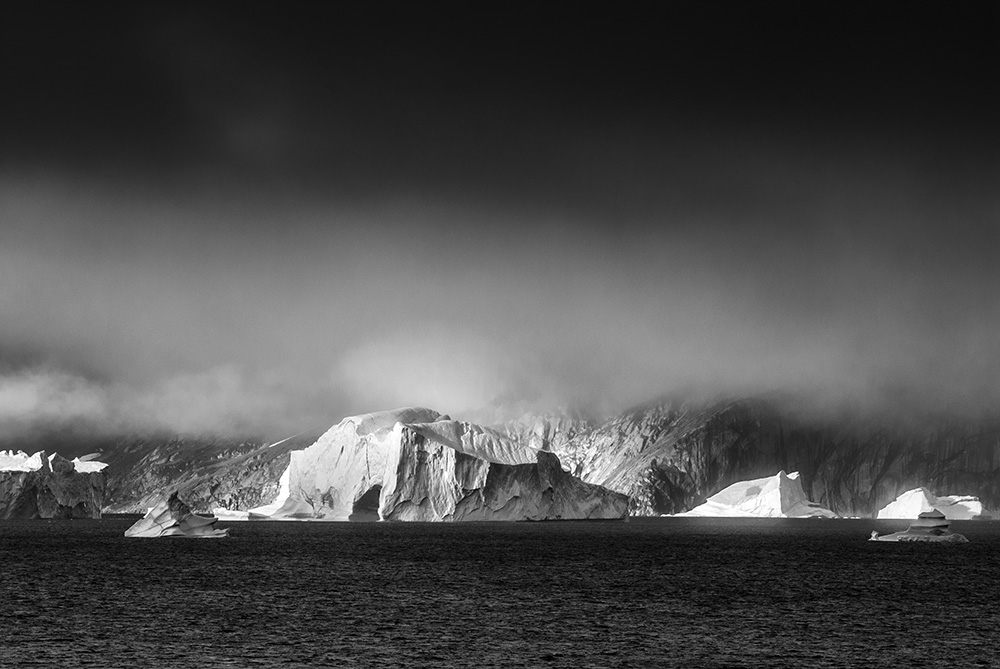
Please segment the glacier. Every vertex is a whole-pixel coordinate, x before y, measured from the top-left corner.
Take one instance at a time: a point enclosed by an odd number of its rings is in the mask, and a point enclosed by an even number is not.
[[[557,455],[527,446],[480,425],[452,420],[431,409],[407,407],[345,418],[306,449],[290,452],[288,495],[278,508],[264,507],[271,519],[422,521],[596,519],[617,519],[627,515],[628,497],[579,480],[562,470]]]
[[[756,517],[779,518],[803,518],[810,517],[833,518],[839,517],[834,512],[808,500],[802,488],[798,472],[787,474],[782,470],[773,476],[734,483],[711,497],[704,503],[688,511],[675,514],[676,516],[699,517]]]
[[[100,518],[106,490],[105,463],[77,458],[69,460],[56,453],[48,455],[43,450],[30,455],[22,451],[0,451],[0,519]]]
[[[935,496],[927,487],[919,487],[902,493],[894,500],[877,512],[877,519],[908,519],[916,517],[923,512],[936,510],[942,513],[948,520],[966,520],[970,519],[985,520],[994,519],[994,515],[984,508],[979,498],[971,495],[957,495]]]
[[[163,499],[149,510],[144,516],[125,531],[124,536],[142,538],[176,537],[193,538],[221,538],[228,536],[228,529],[216,529],[215,525],[219,519],[214,516],[205,516],[194,514],[188,505],[179,498],[178,494],[175,490],[168,498]]]

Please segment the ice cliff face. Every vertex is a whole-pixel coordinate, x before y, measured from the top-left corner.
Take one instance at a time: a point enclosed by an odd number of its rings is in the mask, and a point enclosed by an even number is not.
[[[105,492],[105,476],[101,471],[103,463],[87,462],[81,467],[78,460],[70,461],[57,454],[47,456],[43,450],[30,456],[22,452],[2,451],[0,455],[0,519],[73,518],[100,518]]]
[[[988,520],[996,517],[984,508],[978,497],[954,495],[948,496],[936,496],[923,486],[903,493],[877,513],[877,519],[909,519],[916,518],[919,514],[932,511],[940,511],[947,520],[958,520],[979,519]]]
[[[753,399],[702,404],[667,402],[626,412],[605,422],[580,431],[569,440],[552,442],[561,461],[576,463],[570,471],[584,480],[629,495],[632,515],[676,514],[702,504],[710,495],[740,481],[767,476],[778,470],[798,471],[806,497],[843,516],[871,516],[902,492],[920,486],[967,491],[978,496],[988,508],[1000,506],[1000,428],[980,423],[939,423],[910,428],[844,421],[819,422],[785,414],[766,402]]]
[[[774,476],[735,483],[712,496],[704,503],[689,511],[676,515],[683,516],[720,517],[768,517],[775,518],[838,517],[835,513],[808,500],[802,488],[798,472],[786,475],[783,470]]]
[[[627,511],[627,498],[596,486],[586,484],[563,472],[556,455],[538,450],[477,425],[450,420],[429,409],[407,408],[347,418],[323,435],[312,447],[291,454],[289,500],[272,517],[309,518],[332,520],[377,520],[442,521],[475,520],[537,520],[583,518],[621,518]]]
[[[151,538],[168,537],[199,538],[221,538],[228,535],[228,530],[215,529],[218,518],[211,516],[203,516],[194,514],[188,505],[179,498],[178,494],[175,490],[169,497],[160,501],[147,512],[145,516],[132,525],[125,533],[125,537]]]

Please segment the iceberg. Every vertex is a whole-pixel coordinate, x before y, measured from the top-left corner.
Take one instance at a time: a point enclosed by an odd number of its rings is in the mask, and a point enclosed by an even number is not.
[[[165,537],[204,538],[220,538],[228,536],[228,529],[219,530],[214,527],[218,520],[215,516],[205,516],[194,514],[188,505],[181,500],[175,490],[168,498],[161,501],[151,509],[125,532],[124,536],[129,537],[154,538]]]
[[[913,518],[926,511],[939,510],[948,520],[962,520],[973,519],[988,520],[993,519],[994,515],[984,508],[979,498],[974,496],[953,495],[945,496],[936,496],[925,487],[920,487],[904,492],[878,512],[876,518],[881,519],[906,519]]]
[[[101,462],[93,459],[96,455],[91,456],[77,457],[71,461],[74,467],[74,470],[79,473],[89,473],[100,472],[108,467],[108,463]]]
[[[218,520],[230,522],[235,521],[245,521],[249,520],[249,514],[247,511],[224,509],[226,508],[215,508],[211,510],[213,514]]]
[[[603,519],[623,518],[627,514],[628,497],[584,482],[563,471],[556,455],[530,447],[477,424],[455,421],[430,409],[409,407],[345,418],[308,448],[290,453],[288,494],[276,510],[264,507],[270,518],[295,520],[414,521]]]
[[[100,518],[105,494],[106,482],[103,470],[107,464],[91,461],[68,460],[57,453],[47,456],[44,450],[29,455],[22,451],[0,451],[0,519]]]
[[[704,503],[688,511],[676,514],[676,516],[699,517],[745,517],[800,518],[813,517],[834,518],[839,517],[834,512],[808,500],[802,488],[798,472],[787,474],[782,470],[774,476],[734,483],[711,497]]]
[[[940,510],[934,509],[920,513],[915,521],[911,523],[907,530],[891,534],[879,535],[877,531],[872,531],[869,541],[894,542],[933,542],[966,543],[968,539],[963,535],[952,532],[949,528],[950,522]]]
[[[39,471],[47,468],[42,461],[47,461],[49,470],[53,469],[53,464],[56,459],[65,459],[57,453],[46,456],[45,451],[39,451],[30,456],[23,451],[0,451],[0,472],[7,471],[17,471],[22,472]],[[86,456],[75,458],[69,461],[72,465],[72,470],[78,473],[94,473],[103,471],[109,464],[95,460],[98,454],[91,454]]]
[[[44,451],[40,451],[30,456],[23,451],[0,451],[0,471],[14,472],[13,471],[23,472],[38,471],[42,469],[43,465],[43,460],[50,461],[50,459],[45,457]]]

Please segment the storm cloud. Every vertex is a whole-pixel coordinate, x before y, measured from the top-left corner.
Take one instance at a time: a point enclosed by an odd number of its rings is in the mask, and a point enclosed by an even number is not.
[[[958,40],[954,28],[968,17],[911,16],[898,26],[877,12],[847,36],[852,16],[788,13],[797,34],[756,16],[677,15],[667,41],[627,15],[554,40],[548,17],[503,15],[480,35],[448,36],[433,20],[380,22],[366,14],[344,13],[327,37],[304,17],[247,14],[231,22],[183,8],[163,18],[138,10],[88,30],[58,29],[50,41],[19,37],[6,47],[24,49],[11,81],[25,95],[4,121],[10,149],[0,163],[0,404],[0,421],[9,435],[64,423],[104,432],[151,429],[282,433],[322,428],[348,414],[410,403],[460,415],[503,397],[528,398],[540,409],[570,405],[607,413],[672,392],[692,395],[785,393],[822,407],[870,411],[975,413],[994,410],[1000,397],[1000,273],[1000,164],[986,83],[989,27]],[[737,28],[745,18],[764,23],[768,47]],[[951,48],[932,53],[919,49],[928,33]]]

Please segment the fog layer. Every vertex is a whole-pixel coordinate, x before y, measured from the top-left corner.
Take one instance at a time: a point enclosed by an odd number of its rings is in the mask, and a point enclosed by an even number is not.
[[[494,29],[453,41],[431,22],[378,24],[348,12],[336,25],[340,41],[289,19],[253,15],[234,22],[182,10],[159,18],[137,10],[84,31],[57,24],[51,44],[12,33],[6,47],[23,51],[9,80],[21,103],[3,112],[9,141],[0,166],[0,424],[9,438],[54,426],[104,433],[139,430],[255,432],[273,436],[322,428],[351,413],[414,404],[458,414],[503,397],[528,398],[541,409],[574,405],[604,414],[675,391],[697,398],[783,392],[819,410],[972,413],[995,410],[1000,399],[1000,272],[1000,164],[989,84],[990,26],[958,17],[803,14],[793,32],[751,12],[673,17],[674,40],[663,40],[638,17],[615,17],[630,32],[601,41],[602,21],[553,43],[546,18],[499,17]],[[949,49],[926,53],[921,36],[937,36]]]

